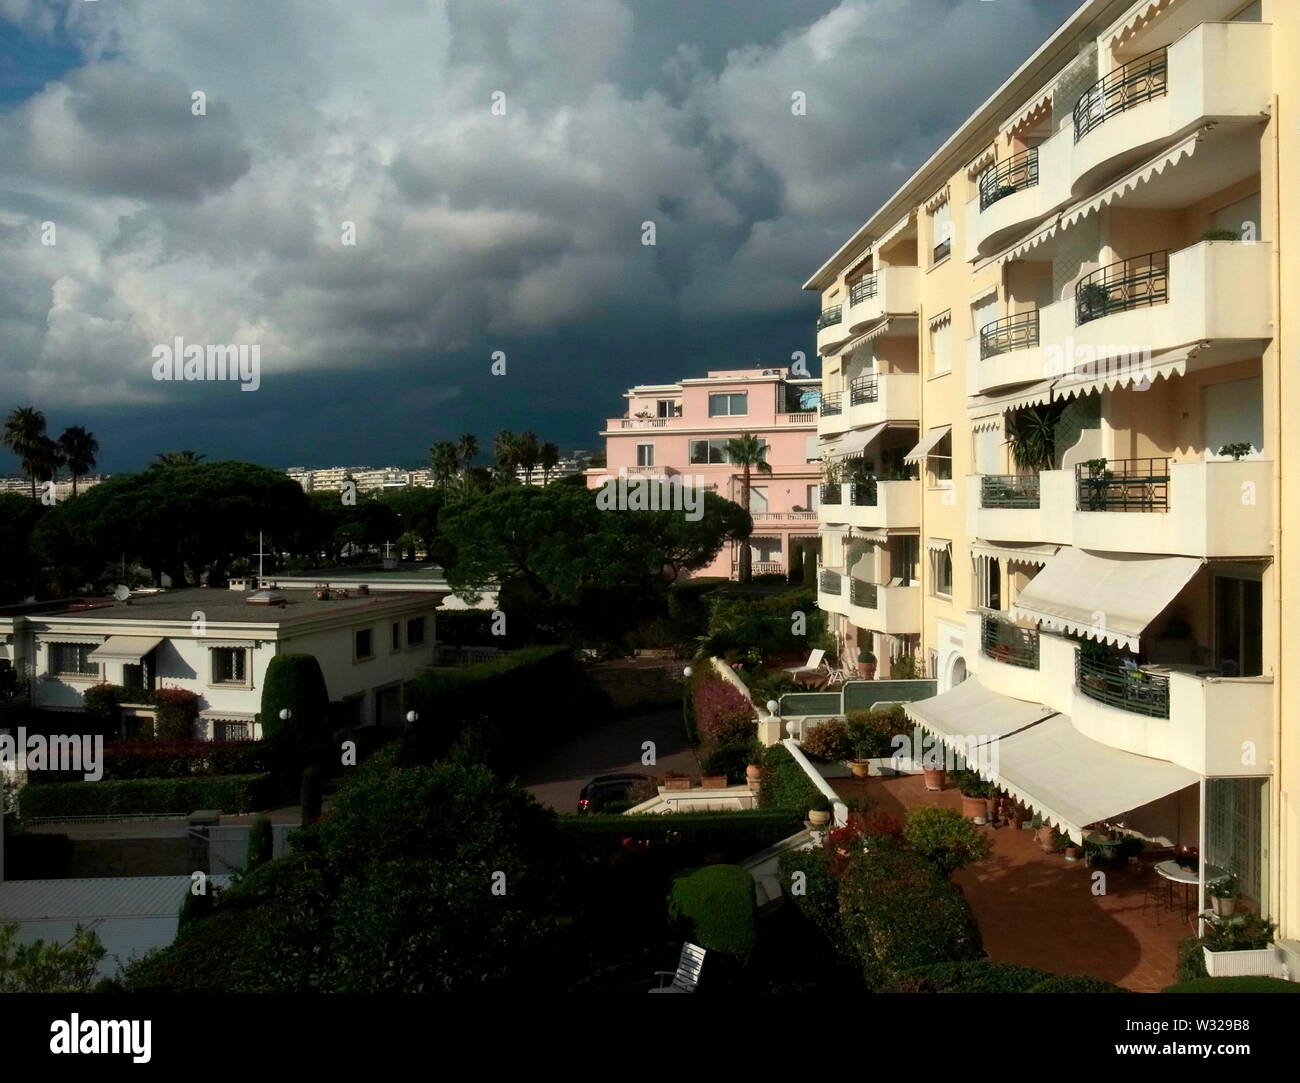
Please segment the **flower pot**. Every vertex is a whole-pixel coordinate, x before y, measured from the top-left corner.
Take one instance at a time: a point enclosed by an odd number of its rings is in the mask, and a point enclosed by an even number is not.
[[[829,811],[819,810],[809,810],[808,815],[808,822],[815,827],[823,827],[829,825],[831,814]]]
[[[961,799],[962,803],[962,815],[979,825],[987,822],[987,800],[979,797],[971,797],[963,795]]]
[[[725,789],[728,785],[728,781],[726,775],[719,775],[717,776],[702,776],[700,780],[701,788],[708,789]]]
[[[762,766],[751,764],[746,767],[746,777],[749,788],[753,791],[757,791],[760,788],[762,775]]]
[[[666,790],[681,791],[691,789],[691,781],[689,777],[667,777],[663,779],[662,788]]]
[[[857,667],[859,676],[863,679],[871,680],[875,678],[877,667],[877,663],[873,662],[869,663],[858,662]]]
[[[1245,976],[1266,976],[1281,977],[1283,966],[1278,957],[1279,953],[1275,945],[1264,949],[1215,952],[1203,947],[1207,973],[1209,977]]]
[[[925,789],[931,791],[941,791],[946,783],[946,769],[925,768],[923,771]]]
[[[1053,833],[1053,829],[1050,824],[1045,824],[1037,829],[1036,838],[1039,844],[1044,851],[1050,852],[1052,848]]]
[[[1236,898],[1211,896],[1211,901],[1212,911],[1216,916],[1227,917],[1234,914],[1237,902]]]
[[[870,760],[866,759],[855,759],[850,762],[850,768],[854,777],[859,778],[865,778],[869,777],[870,771]]]
[[[1079,861],[1082,852],[1081,847],[1074,845],[1067,845],[1064,849],[1064,856],[1066,861]]]

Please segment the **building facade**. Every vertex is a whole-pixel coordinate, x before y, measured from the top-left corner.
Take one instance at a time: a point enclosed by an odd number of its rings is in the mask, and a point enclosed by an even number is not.
[[[938,680],[939,696],[908,711],[954,746],[978,736],[1002,755],[987,775],[1072,835],[1103,821],[1158,844],[1197,847],[1206,875],[1235,874],[1249,903],[1278,921],[1280,943],[1300,940],[1297,692],[1285,681],[1292,614],[1300,613],[1300,580],[1286,562],[1281,540],[1300,510],[1285,498],[1286,418],[1298,401],[1288,323],[1299,267],[1284,241],[1300,224],[1287,180],[1300,166],[1300,129],[1282,122],[1299,79],[1289,58],[1300,41],[1300,6],[1283,0],[1087,0],[804,285],[822,298],[816,332],[825,392],[817,425],[827,463],[821,514],[820,600],[846,653],[872,649],[885,676],[913,669]]]
[[[771,474],[752,470],[749,507],[755,526],[749,542],[753,575],[788,572],[792,548],[816,549],[820,472],[816,406],[819,380],[793,376],[788,368],[712,370],[705,376],[662,385],[639,385],[626,391],[627,411],[622,417],[608,419],[602,434],[606,448],[606,467],[586,470],[589,488],[598,488],[612,477],[699,478],[706,489],[739,503],[741,499],[741,471],[729,461],[728,441],[749,432],[765,442]],[[739,570],[740,546],[729,543],[710,566],[699,570],[696,575],[735,577]]]

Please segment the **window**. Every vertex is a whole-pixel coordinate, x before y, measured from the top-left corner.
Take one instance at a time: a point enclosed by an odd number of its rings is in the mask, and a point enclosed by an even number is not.
[[[715,464],[724,464],[730,461],[728,450],[729,440],[691,440],[690,445],[690,461],[692,465]]]
[[[247,683],[247,652],[245,648],[211,648],[211,667],[212,673],[211,684],[238,684],[242,685]]]
[[[637,444],[637,466],[650,467],[654,466],[654,444]]]
[[[57,676],[98,677],[100,673],[100,665],[90,660],[89,655],[96,648],[96,644],[78,644],[56,643],[49,646],[49,674]]]
[[[240,741],[249,739],[249,724],[241,721],[216,720],[213,725],[213,736],[216,741]]]
[[[747,415],[747,392],[743,393],[710,393],[709,398],[709,417]]]
[[[354,637],[354,660],[360,660],[370,659],[373,655],[372,629],[363,629],[355,632]]]
[[[749,496],[749,510],[752,515],[766,514],[769,508],[767,487],[751,486]]]
[[[391,650],[394,651],[400,650],[402,645],[401,638],[401,621],[391,623]]]
[[[407,643],[408,647],[419,646],[424,644],[425,640],[425,617],[419,617],[407,621]]]
[[[951,215],[951,205],[946,200],[942,205],[935,209],[931,216],[932,265],[937,263],[948,257],[951,251],[954,233]]]
[[[952,597],[952,566],[951,549],[949,545],[938,547],[941,543],[931,538],[930,550],[931,594],[938,597]]]
[[[674,400],[657,400],[656,407],[656,416],[660,418],[668,418],[676,416],[680,416],[680,410]]]
[[[971,304],[972,335],[978,337],[983,327],[998,320],[999,301],[996,290],[990,292],[984,297]]]
[[[951,348],[951,312],[946,312],[930,323],[930,333],[931,375],[937,375],[950,372],[952,367]]]

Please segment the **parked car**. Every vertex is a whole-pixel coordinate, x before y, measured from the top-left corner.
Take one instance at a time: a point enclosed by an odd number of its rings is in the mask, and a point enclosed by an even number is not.
[[[639,782],[654,782],[652,776],[638,773],[617,773],[595,777],[583,787],[578,804],[578,813],[603,811],[611,804],[628,801],[630,791]]]

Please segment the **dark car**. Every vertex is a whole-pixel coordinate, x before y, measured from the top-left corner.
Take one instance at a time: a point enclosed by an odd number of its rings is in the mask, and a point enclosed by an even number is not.
[[[649,775],[636,773],[620,773],[597,776],[582,788],[578,805],[578,812],[600,812],[613,803],[629,801],[629,791],[639,782],[654,780]]]

